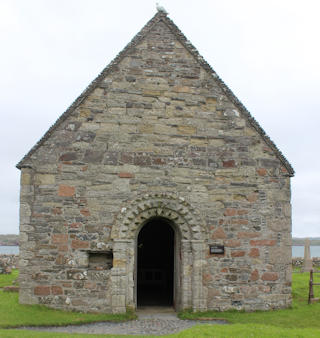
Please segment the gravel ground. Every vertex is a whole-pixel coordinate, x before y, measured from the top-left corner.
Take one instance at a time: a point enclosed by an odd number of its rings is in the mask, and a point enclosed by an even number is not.
[[[162,312],[138,311],[138,319],[136,320],[120,323],[104,322],[81,325],[74,325],[59,327],[25,327],[20,329],[27,329],[41,331],[76,333],[99,334],[112,334],[135,335],[163,335],[176,333],[200,323],[207,324],[227,324],[227,322],[222,320],[197,321],[195,320],[180,320],[173,311]]]

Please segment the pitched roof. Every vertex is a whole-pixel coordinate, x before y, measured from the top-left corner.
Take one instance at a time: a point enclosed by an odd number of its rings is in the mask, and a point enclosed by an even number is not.
[[[44,135],[21,160],[16,166],[19,170],[24,167],[30,167],[28,160],[31,156],[50,136],[54,131],[88,96],[108,74],[112,72],[121,60],[127,55],[129,51],[141,42],[154,25],[161,21],[166,24],[177,39],[190,53],[198,62],[215,80],[229,100],[236,106],[252,127],[258,132],[266,143],[274,152],[282,164],[287,170],[290,176],[294,176],[294,170],[288,161],[259,124],[240,101],[220,78],[217,74],[199,53],[195,47],[191,44],[180,30],[171,19],[168,18],[166,13],[159,11],[154,16],[140,31],[131,41],[116,57],[90,84],[82,93],[71,105],[57,120]]]

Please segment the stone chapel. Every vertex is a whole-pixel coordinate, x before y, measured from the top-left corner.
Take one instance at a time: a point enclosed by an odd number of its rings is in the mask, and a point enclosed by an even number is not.
[[[249,311],[285,308],[291,305],[291,224],[290,179],[294,174],[293,168],[257,122],[166,14],[160,10],[59,118],[41,139],[17,165],[21,172],[20,219],[20,304],[44,304],[52,308],[113,313],[119,313],[142,306],[172,306],[175,310],[190,309],[195,311],[236,309]]]

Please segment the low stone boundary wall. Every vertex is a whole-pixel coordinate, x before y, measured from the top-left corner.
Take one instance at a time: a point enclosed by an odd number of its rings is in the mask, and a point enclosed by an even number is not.
[[[12,268],[17,268],[18,266],[19,255],[9,254],[0,254],[0,274],[3,273],[10,273]]]
[[[303,266],[304,258],[302,257],[293,257],[292,260],[292,265],[295,267],[301,267]],[[313,264],[313,266],[316,267],[320,267],[320,257],[314,257],[312,258]]]

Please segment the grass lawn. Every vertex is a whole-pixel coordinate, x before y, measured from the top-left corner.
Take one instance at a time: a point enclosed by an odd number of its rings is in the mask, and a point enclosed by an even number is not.
[[[179,314],[180,318],[187,319],[192,319],[201,317],[224,318],[228,320],[232,325],[218,325],[200,324],[177,334],[169,335],[168,337],[245,337],[320,337],[320,303],[309,305],[307,303],[309,273],[295,273],[293,276],[293,307],[289,309],[266,312],[261,311],[249,313],[233,311],[221,312],[192,313],[186,311]],[[124,336],[100,335],[72,334],[21,330],[3,329],[10,327],[16,327],[24,325],[54,325],[75,324],[100,321],[133,319],[134,314],[118,315],[94,314],[87,314],[72,312],[66,312],[49,309],[43,306],[35,305],[22,305],[18,304],[18,295],[15,293],[5,293],[0,290],[0,329],[0,337],[104,337],[126,337]],[[315,297],[320,297],[320,286],[314,286]],[[320,283],[320,274],[315,274],[314,281]],[[7,274],[0,276],[0,284],[3,278],[8,278]]]
[[[11,274],[1,274],[0,277],[0,288],[4,287],[5,286],[12,285],[13,281],[18,278],[19,272],[17,269],[13,269]]]
[[[131,313],[125,314],[99,314],[89,313],[69,312],[50,309],[44,306],[38,305],[22,305],[18,303],[18,293],[9,293],[0,291],[0,328],[16,327],[29,325],[34,326],[62,325],[73,324],[78,324],[101,321],[123,321],[135,318],[135,314]]]
[[[251,324],[235,324],[233,325],[220,326],[218,325],[198,325],[186,330],[179,332],[181,333],[165,336],[162,337],[179,338],[191,338],[204,337],[227,338],[238,337],[245,338],[250,337],[259,338],[282,337],[280,338],[305,337],[310,337],[319,338],[319,331],[312,329],[298,329],[280,328],[275,326],[271,326]],[[72,334],[49,332],[43,332],[23,330],[19,331],[15,330],[0,330],[0,334],[1,338],[42,338],[77,337],[81,338],[108,337],[108,338],[113,337],[143,337],[138,335],[130,336],[118,335]],[[145,337],[150,337],[154,338],[154,336],[142,336]]]

